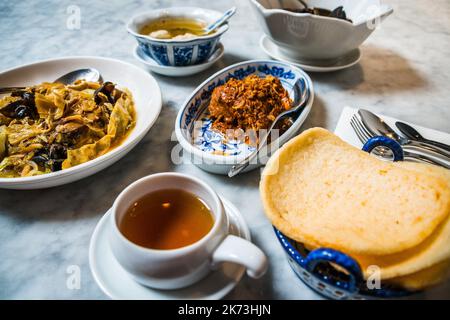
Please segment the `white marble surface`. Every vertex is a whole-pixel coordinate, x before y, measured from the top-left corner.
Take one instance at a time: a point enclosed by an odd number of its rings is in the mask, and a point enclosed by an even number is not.
[[[259,171],[231,179],[206,173],[191,165],[174,166],[170,160],[170,152],[175,143],[170,140],[177,111],[185,97],[210,74],[234,62],[250,59],[266,57],[257,44],[262,33],[245,1],[169,1],[118,0],[102,1],[12,1],[0,0],[0,70],[41,59],[71,55],[98,55],[117,58],[136,63],[131,55],[135,42],[125,31],[124,25],[131,15],[153,8],[186,4],[225,10],[234,4],[238,6],[238,13],[232,18],[230,31],[223,37],[226,53],[223,59],[211,69],[196,76],[179,79],[156,76],[163,91],[164,103],[161,116],[144,140],[126,157],[111,167],[87,179],[62,187],[36,191],[16,191],[0,190],[0,299],[38,299],[42,298],[71,299],[102,299],[106,298],[94,282],[88,268],[88,246],[90,237],[96,223],[124,187],[139,177],[160,171],[176,171],[189,173],[201,177],[240,208],[250,226],[254,241],[266,252],[270,260],[270,270],[264,278],[255,281],[245,278],[227,298],[231,299],[242,298],[311,299],[319,297],[297,280],[287,263],[261,207],[258,191]],[[362,47],[363,57],[361,63],[347,70],[330,74],[312,74],[317,94],[311,115],[303,127],[322,126],[333,130],[343,106],[368,107],[378,112],[440,130],[449,132],[450,109],[449,102],[450,64],[450,2],[446,0],[425,1],[415,0],[384,0],[392,4],[396,12],[371,37]],[[67,7],[75,4],[81,9],[81,30],[66,29]],[[81,267],[81,289],[71,290],[66,288],[67,269],[71,264]],[[449,288],[439,287],[426,294],[427,297],[450,298]]]

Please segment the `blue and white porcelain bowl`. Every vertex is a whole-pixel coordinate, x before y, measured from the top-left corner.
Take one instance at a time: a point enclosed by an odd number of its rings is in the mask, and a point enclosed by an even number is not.
[[[370,288],[364,279],[362,270],[357,261],[350,256],[342,252],[329,248],[319,248],[311,251],[306,248],[304,244],[291,239],[286,236],[274,227],[275,234],[283,248],[287,256],[289,264],[297,276],[308,286],[319,294],[332,299],[378,299],[399,298],[415,293],[401,288],[382,283],[380,288]],[[380,136],[372,138],[364,145],[362,150],[370,153],[376,146],[383,146],[391,149],[394,155],[394,161],[403,161],[403,149],[397,142],[389,138]],[[340,271],[329,263],[338,266],[340,270],[345,270],[345,272]]]
[[[134,36],[143,52],[159,64],[165,66],[185,66],[199,64],[207,61],[214,52],[220,40],[220,38],[229,28],[227,23],[223,25],[212,34],[205,36],[201,36],[190,39],[159,39],[140,34],[139,31],[144,25],[150,22],[166,18],[186,18],[199,20],[203,21],[207,24],[211,23],[218,19],[222,14],[218,11],[193,7],[173,7],[169,8],[155,10],[139,14],[133,17],[127,25],[128,32]]]
[[[250,75],[257,75],[262,78],[271,75],[279,78],[283,86],[288,92],[290,96],[295,102],[304,90],[308,90],[310,94],[307,102],[302,111],[293,118],[290,127],[275,141],[276,145],[282,145],[296,134],[307,117],[312,107],[314,96],[313,84],[309,76],[303,70],[286,63],[269,60],[253,60],[234,64],[214,74],[200,85],[183,104],[178,114],[175,125],[175,130],[177,138],[185,152],[182,156],[190,155],[190,161],[204,170],[213,173],[226,175],[233,165],[245,158],[255,148],[241,141],[229,140],[224,141],[224,137],[219,133],[211,129],[212,122],[208,113],[208,106],[212,92],[215,87],[222,85],[231,78],[242,79]],[[255,163],[246,168],[246,172],[259,167],[262,163]],[[275,144],[270,144],[268,150],[275,150]]]

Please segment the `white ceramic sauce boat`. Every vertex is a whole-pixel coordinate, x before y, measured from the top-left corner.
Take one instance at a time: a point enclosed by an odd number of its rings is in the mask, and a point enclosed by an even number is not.
[[[333,60],[343,57],[359,47],[379,25],[383,20],[393,12],[392,7],[383,4],[378,0],[312,0],[306,1],[309,7],[317,7],[332,10],[342,5],[348,17],[353,23],[344,20],[314,15],[307,13],[296,13],[285,10],[281,8],[303,8],[299,0],[248,0],[251,5],[264,32],[279,48],[282,54],[289,58],[306,61],[323,60]]]

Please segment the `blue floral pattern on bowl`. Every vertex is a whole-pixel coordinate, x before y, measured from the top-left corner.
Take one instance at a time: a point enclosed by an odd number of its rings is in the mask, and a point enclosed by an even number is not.
[[[201,119],[201,126],[194,129],[193,134],[193,144],[201,150],[205,152],[224,155],[232,155],[247,154],[255,150],[255,147],[242,143],[238,140],[233,140],[227,139],[220,133],[216,131],[211,128],[212,124],[212,120],[206,117]]]
[[[167,52],[167,48],[165,46],[155,45],[150,45],[146,43],[140,42],[139,41],[139,46],[142,48],[143,52],[161,64],[167,65],[169,64],[169,60]]]
[[[182,46],[178,47],[178,46],[173,48],[175,66],[183,66],[190,65],[192,60],[194,47],[192,46]]]
[[[185,66],[203,63],[208,60],[215,51],[219,42],[221,36],[229,27],[225,25],[222,31],[218,32],[212,37],[204,38],[202,37],[196,38],[191,41],[169,41],[169,42],[133,34],[142,50],[143,53],[157,62],[158,64],[166,66]]]
[[[218,42],[216,41],[212,42],[208,42],[204,44],[199,45],[198,48],[197,63],[202,63],[208,60],[208,59],[214,51],[213,48],[216,47]]]
[[[289,65],[273,61],[254,61],[256,62],[242,63],[238,64],[227,69],[220,74],[212,77],[213,79],[202,84],[200,89],[189,99],[184,108],[183,113],[179,120],[181,129],[186,136],[186,140],[191,141],[194,146],[205,152],[222,155],[246,155],[254,151],[255,147],[247,144],[243,141],[233,140],[226,139],[221,133],[214,131],[211,127],[212,122],[209,116],[207,108],[209,103],[212,92],[216,87],[222,85],[232,78],[241,79],[253,74],[263,77],[270,75],[278,77],[289,94],[291,98],[298,94],[304,90],[309,90],[309,78],[300,70]],[[200,124],[196,121],[200,119]]]

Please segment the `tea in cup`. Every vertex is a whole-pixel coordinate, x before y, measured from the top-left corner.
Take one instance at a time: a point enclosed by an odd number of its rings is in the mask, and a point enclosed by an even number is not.
[[[196,178],[177,173],[160,173],[145,177],[135,182],[122,191],[114,203],[111,218],[110,246],[115,257],[121,266],[138,282],[146,286],[161,289],[176,289],[188,286],[200,280],[222,262],[231,262],[245,266],[249,275],[256,278],[262,276],[267,268],[267,259],[263,252],[251,242],[236,236],[229,234],[228,218],[219,197],[210,186]]]

